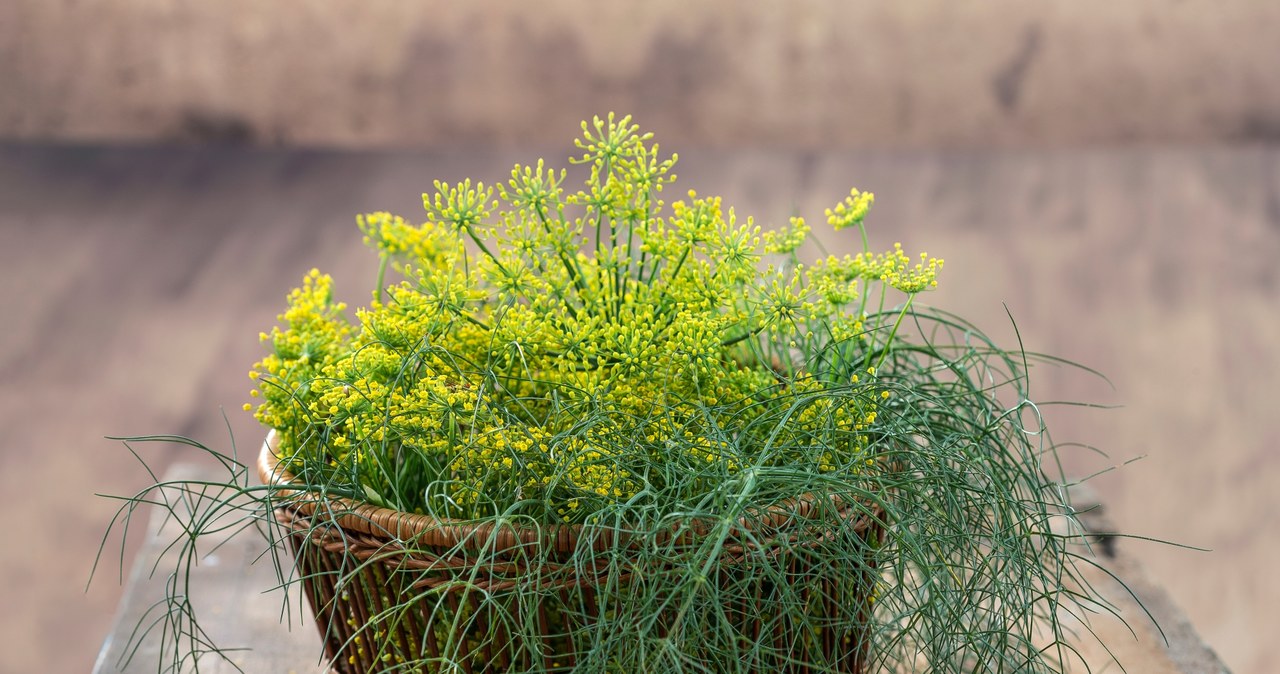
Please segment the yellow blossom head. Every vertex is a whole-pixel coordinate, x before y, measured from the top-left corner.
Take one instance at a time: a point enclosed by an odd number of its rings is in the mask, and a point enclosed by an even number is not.
[[[837,231],[862,223],[874,201],[874,194],[870,192],[861,192],[855,188],[850,190],[850,195],[832,209],[827,209],[825,213],[828,223]]]

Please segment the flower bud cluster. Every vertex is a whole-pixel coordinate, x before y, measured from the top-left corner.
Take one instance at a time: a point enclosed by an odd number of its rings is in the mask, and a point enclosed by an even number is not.
[[[367,499],[391,507],[452,517],[476,517],[515,510],[551,519],[583,521],[611,506],[673,492],[693,498],[752,466],[808,466],[817,472],[868,470],[870,432],[883,408],[882,388],[866,370],[872,355],[866,285],[881,283],[912,294],[933,286],[942,260],[924,258],[912,267],[902,250],[801,263],[797,255],[811,232],[803,217],[795,217],[780,231],[767,231],[723,206],[722,199],[689,193],[669,206],[660,198],[675,166],[628,118],[584,122],[577,159],[587,174],[582,190],[566,191],[566,171],[519,164],[496,189],[481,183],[437,184],[423,199],[427,220],[418,226],[385,211],[358,217],[359,230],[383,263],[373,301],[348,322],[342,305],[331,300],[332,279],[313,271],[291,295],[280,325],[263,336],[271,351],[254,368],[257,419],[281,432],[280,452],[293,469],[348,482]],[[860,227],[874,197],[856,190],[827,214],[833,228]]]

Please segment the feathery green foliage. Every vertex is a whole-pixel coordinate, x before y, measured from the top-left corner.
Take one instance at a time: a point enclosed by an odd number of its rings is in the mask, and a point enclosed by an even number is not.
[[[434,589],[400,594],[366,611],[379,636],[415,615],[430,616],[421,644],[344,642],[336,662],[372,657],[382,671],[677,672],[852,671],[854,659],[869,671],[1054,672],[1069,655],[1057,615],[1093,600],[1075,572],[1071,540],[1052,533],[1050,519],[1070,515],[1047,435],[1027,394],[1028,353],[1000,348],[959,317],[915,306],[915,295],[936,285],[941,259],[867,250],[865,220],[874,196],[857,190],[825,214],[833,230],[858,229],[864,252],[805,263],[798,255],[812,228],[800,217],[774,232],[693,191],[668,206],[661,198],[676,164],[628,119],[611,116],[582,125],[583,188],[571,191],[565,170],[517,165],[506,185],[436,183],[421,226],[387,213],[365,214],[357,223],[382,262],[371,302],[352,316],[332,298],[332,279],[314,270],[292,294],[279,325],[261,336],[270,351],[253,369],[256,418],[278,433],[274,451],[294,479],[291,496],[250,482],[243,465],[227,462],[229,495],[211,498],[192,483],[160,483],[126,502],[126,518],[137,504],[203,494],[181,514],[193,533],[229,522],[256,525],[274,545],[285,535],[270,514],[291,499],[343,497],[447,522],[488,523],[530,530],[571,526],[579,543],[568,555],[534,543],[524,552],[508,587],[477,584],[474,569],[511,561],[490,541],[466,542],[467,567],[378,570],[394,588],[426,583]],[[202,633],[176,587],[164,622],[174,669],[198,660]],[[374,562],[354,562],[327,582],[350,583]],[[510,665],[481,655],[511,638]],[[188,564],[196,559],[194,539],[179,543]],[[316,532],[332,523],[313,517]]]

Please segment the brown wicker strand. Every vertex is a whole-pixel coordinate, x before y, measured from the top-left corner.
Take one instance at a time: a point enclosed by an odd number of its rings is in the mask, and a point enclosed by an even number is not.
[[[279,486],[276,517],[283,526],[329,657],[339,674],[374,674],[411,660],[452,661],[463,673],[508,672],[527,670],[539,660],[546,671],[568,671],[580,665],[576,654],[590,650],[591,629],[612,597],[636,590],[635,583],[660,583],[675,566],[630,567],[624,556],[641,543],[665,545],[674,552],[693,549],[717,525],[715,521],[690,521],[652,535],[560,525],[545,528],[440,520],[337,499],[323,500],[287,487],[292,476],[281,468],[270,436],[258,465],[265,482]],[[823,661],[843,672],[861,672],[869,657],[864,629],[847,633],[822,619],[854,604],[865,625],[872,607],[870,592],[850,591],[849,582],[870,589],[876,579],[873,550],[884,530],[883,511],[868,503],[846,503],[832,498],[802,497],[747,513],[727,535],[710,581],[739,589],[729,606],[692,608],[696,611],[721,610],[739,636],[762,644],[747,666],[760,673],[809,674],[806,662]],[[866,565],[851,579],[813,557],[823,544],[850,532],[867,542]],[[798,585],[804,605],[811,607],[813,620],[791,620],[770,607],[786,589],[781,584]],[[676,624],[676,612],[655,616],[654,632],[659,639],[684,630],[698,621],[698,613],[682,616],[695,622]],[[833,516],[853,531],[809,526],[805,520],[832,521]],[[779,578],[755,573],[759,566],[782,563]],[[514,642],[511,627],[518,626],[534,643]],[[442,665],[428,665],[424,672],[457,671]]]

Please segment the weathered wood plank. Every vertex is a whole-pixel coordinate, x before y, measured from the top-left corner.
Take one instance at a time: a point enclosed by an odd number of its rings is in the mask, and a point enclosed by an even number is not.
[[[226,660],[213,653],[199,659],[200,671],[215,674],[267,672],[324,673],[328,669],[318,663],[322,654],[320,639],[299,593],[276,589],[281,583],[265,541],[250,529],[232,537],[227,531],[204,536],[198,563],[190,569],[190,599],[205,637],[226,653]],[[160,629],[146,630],[158,623],[171,574],[186,571],[176,566],[177,551],[171,544],[182,532],[176,521],[155,508],[146,529],[146,541],[139,552],[114,625],[99,654],[93,674],[153,673],[172,662],[172,652],[161,652]],[[176,464],[166,475],[165,480],[211,479],[213,474],[192,464]]]

